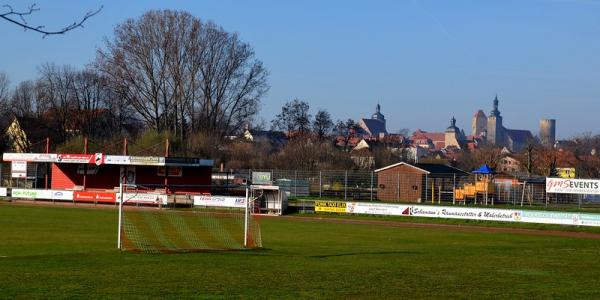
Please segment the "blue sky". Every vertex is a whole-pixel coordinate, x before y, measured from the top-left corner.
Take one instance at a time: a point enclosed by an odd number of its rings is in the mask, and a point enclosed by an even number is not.
[[[540,118],[557,118],[557,136],[565,138],[584,132],[600,133],[597,123],[600,103],[600,0],[566,0],[376,1],[116,1],[109,0],[69,1],[37,0],[40,10],[27,20],[32,24],[45,24],[50,29],[60,27],[103,5],[103,11],[85,24],[85,28],[73,31],[63,36],[50,36],[43,39],[37,33],[27,32],[5,22],[0,22],[1,48],[0,70],[8,73],[13,83],[37,77],[37,67],[46,62],[82,67],[93,60],[98,47],[102,47],[104,38],[111,39],[114,26],[128,18],[137,18],[149,9],[184,9],[204,20],[212,20],[229,31],[238,32],[242,40],[251,44],[270,72],[270,90],[262,104],[261,116],[268,124],[285,102],[295,98],[309,101],[314,114],[318,108],[326,109],[337,119],[369,117],[379,102],[388,122],[388,131],[394,132],[402,128],[444,131],[453,115],[457,120],[457,125],[469,133],[471,116],[480,108],[489,114],[492,100],[497,92],[506,128],[528,129],[537,135]],[[24,9],[30,2],[7,0],[0,2]]]

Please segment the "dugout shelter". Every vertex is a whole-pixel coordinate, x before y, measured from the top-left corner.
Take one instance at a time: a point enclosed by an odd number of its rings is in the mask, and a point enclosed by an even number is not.
[[[116,194],[121,181],[127,185],[141,187],[135,193],[152,193],[165,199],[164,204],[169,195],[173,200],[175,195],[182,194],[209,194],[210,190],[213,161],[208,159],[194,158],[147,156],[115,155],[106,155],[102,153],[88,154],[29,153],[28,153],[3,153],[3,160],[21,164],[36,163],[46,163],[50,165],[50,178],[49,183],[44,190],[23,191],[32,198],[65,200],[112,203],[116,202]],[[18,189],[17,194],[12,196],[20,196]]]

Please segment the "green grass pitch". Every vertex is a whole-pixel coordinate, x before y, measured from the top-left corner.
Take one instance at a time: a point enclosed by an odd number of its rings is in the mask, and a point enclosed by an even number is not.
[[[405,299],[422,298],[559,298],[600,299],[600,239],[594,239],[491,232],[458,231],[451,228],[419,228],[299,221],[289,218],[264,218],[260,220],[264,250],[173,254],[146,254],[121,252],[116,249],[117,210],[30,206],[0,203],[0,298],[30,299],[35,298],[137,298],[141,299],[164,298],[310,298],[401,298]]]

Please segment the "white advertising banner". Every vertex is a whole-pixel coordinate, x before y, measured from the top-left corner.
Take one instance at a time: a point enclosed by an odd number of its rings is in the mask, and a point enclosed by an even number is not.
[[[557,193],[580,194],[600,194],[600,180],[576,179],[552,178],[546,178],[546,193]]]
[[[56,162],[57,158],[57,154],[37,153],[4,153],[2,157],[4,161],[13,161],[17,160],[18,161],[41,162]]]
[[[167,204],[168,197],[166,194],[146,193],[124,193],[123,196],[126,203],[135,203],[156,204]],[[117,204],[121,201],[119,192],[116,197]]]
[[[316,205],[315,211],[341,212],[359,214],[384,215],[424,217],[439,218],[481,220],[490,221],[513,222],[536,223],[587,226],[600,226],[600,214],[534,210],[506,209],[483,208],[467,207],[441,206],[411,205],[403,204],[368,203],[357,202],[336,202],[336,210],[318,210]]]
[[[424,217],[444,218],[461,219],[483,220],[494,221],[506,221],[513,222],[518,221],[519,211],[515,210],[501,209],[473,208],[452,207],[438,206],[410,206],[409,211],[409,215],[413,216]]]
[[[386,215],[401,215],[406,214],[406,211],[409,207],[409,205],[397,205],[393,204],[373,203],[353,202],[349,202],[346,206],[346,212],[349,213],[365,214]]]
[[[0,196],[4,197],[7,196],[7,188],[3,187],[0,187]]]
[[[11,192],[11,197],[18,198],[39,199],[52,199],[52,190],[48,190],[28,189],[12,189]]]
[[[129,156],[115,155],[105,155],[104,158],[104,164],[122,165],[126,165],[130,164]]]
[[[72,201],[74,197],[74,192],[72,191],[55,190],[51,190],[51,199],[53,200],[57,200]]]
[[[157,166],[165,166],[165,157],[149,156],[134,156],[112,155],[105,155],[103,158],[103,164],[124,165],[134,165]]]
[[[194,206],[205,206],[224,207],[245,208],[246,205],[244,197],[221,196],[203,195],[198,196],[194,196]]]

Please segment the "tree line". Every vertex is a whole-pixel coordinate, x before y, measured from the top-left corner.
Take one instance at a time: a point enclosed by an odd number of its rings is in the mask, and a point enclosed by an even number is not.
[[[50,128],[55,136],[55,144],[63,143],[75,135],[97,138],[120,135],[134,135],[140,131],[168,132],[171,137],[184,138],[197,134],[212,136],[230,136],[245,123],[252,122],[258,111],[261,98],[269,88],[267,82],[268,72],[257,58],[251,46],[241,40],[237,34],[228,32],[212,22],[204,22],[186,12],[166,10],[148,12],[137,19],[129,19],[115,27],[113,38],[107,39],[103,47],[98,49],[95,60],[82,70],[48,63],[40,66],[37,78],[18,83],[11,91],[7,74],[0,75],[0,106],[3,118],[19,117],[39,119]]]

